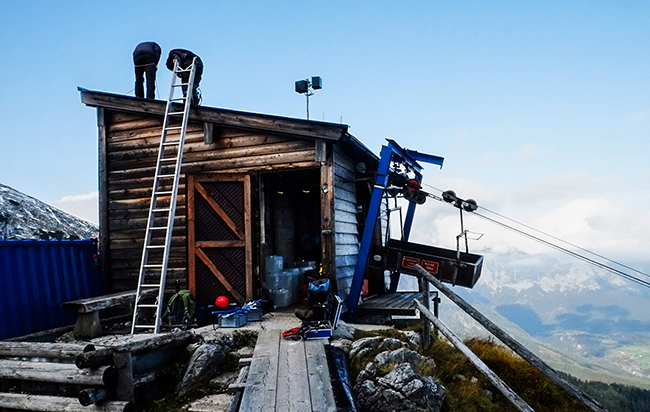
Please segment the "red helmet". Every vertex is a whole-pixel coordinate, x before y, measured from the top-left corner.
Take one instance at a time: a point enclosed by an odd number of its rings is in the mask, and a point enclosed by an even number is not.
[[[215,301],[215,305],[219,307],[228,307],[230,304],[229,300],[227,297],[223,296],[219,296]]]

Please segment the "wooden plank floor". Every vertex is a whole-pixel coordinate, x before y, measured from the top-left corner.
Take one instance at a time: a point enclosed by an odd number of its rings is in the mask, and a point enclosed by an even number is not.
[[[397,292],[371,296],[367,299],[365,299],[363,303],[358,306],[358,315],[391,315],[412,316],[416,316],[416,307],[413,301],[414,298],[422,299],[422,293],[418,292]]]
[[[244,412],[272,411],[283,412],[336,412],[336,408],[324,346],[326,340],[294,341],[282,339],[280,330],[262,330],[259,335],[250,367],[239,411]]]

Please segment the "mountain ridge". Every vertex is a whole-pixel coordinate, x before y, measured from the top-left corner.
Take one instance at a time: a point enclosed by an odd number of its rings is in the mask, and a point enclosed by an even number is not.
[[[56,240],[89,238],[98,236],[98,226],[68,213],[8,186],[0,184],[0,240]]]

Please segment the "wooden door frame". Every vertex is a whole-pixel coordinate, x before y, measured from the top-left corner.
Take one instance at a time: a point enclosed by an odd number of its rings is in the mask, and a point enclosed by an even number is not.
[[[245,253],[245,278],[246,288],[245,297],[239,294],[219,272],[216,268],[208,265],[210,270],[224,286],[235,296],[240,295],[242,300],[253,301],[252,241],[251,206],[251,182],[250,175],[246,174],[199,174],[197,175],[186,175],[187,186],[187,206],[188,222],[187,226],[188,234],[188,288],[195,297],[196,295],[196,259],[197,253],[203,253],[199,247],[196,247],[195,229],[195,211],[194,207],[195,199],[194,193],[196,184],[200,181],[221,182],[243,182],[244,186],[244,240],[243,238]],[[207,202],[211,203],[210,199],[205,198],[205,194],[201,194]],[[234,247],[238,241],[232,243]]]

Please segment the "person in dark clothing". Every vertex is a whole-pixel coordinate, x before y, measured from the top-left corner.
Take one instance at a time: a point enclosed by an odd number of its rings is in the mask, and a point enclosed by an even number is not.
[[[203,64],[200,58],[191,51],[183,49],[174,49],[170,51],[166,64],[167,68],[173,71],[174,67],[174,60],[178,61],[180,67],[184,69],[189,67],[192,63],[193,59],[196,58],[196,68],[192,91],[192,98],[191,105],[198,105],[199,103],[198,87],[201,80],[203,69]],[[183,83],[188,83],[190,74],[188,71],[183,73],[178,73],[178,77],[180,77]],[[182,86],[184,97],[187,92],[187,86]]]
[[[146,99],[155,99],[155,83],[157,67],[161,54],[161,48],[156,42],[143,42],[137,45],[133,53],[133,57],[135,68],[135,95],[140,98],[144,98],[144,77],[146,72],[147,94]]]

